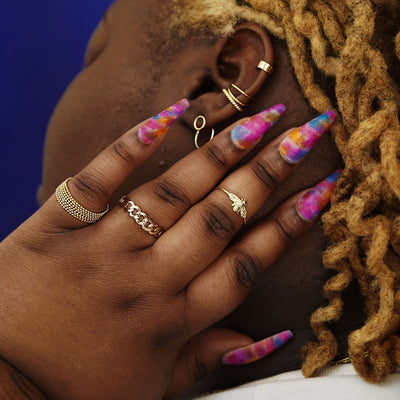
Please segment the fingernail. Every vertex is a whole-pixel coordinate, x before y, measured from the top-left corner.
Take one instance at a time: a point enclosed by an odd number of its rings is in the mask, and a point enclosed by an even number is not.
[[[293,338],[293,335],[291,331],[287,330],[271,337],[262,340],[251,345],[234,350],[224,355],[223,360],[223,364],[228,365],[242,365],[251,363],[256,361],[262,358],[276,350],[278,348],[285,344]]]
[[[305,156],[317,142],[320,138],[332,125],[335,121],[337,117],[334,111],[331,110],[324,113],[300,127],[292,131],[282,142],[279,149],[281,155],[288,163],[296,163],[305,157]]]
[[[307,222],[309,222],[315,219],[325,207],[328,203],[332,193],[335,189],[336,183],[342,172],[342,170],[337,170],[337,171],[308,191],[298,200],[296,207],[298,213],[301,218]]]
[[[188,100],[183,99],[175,104],[148,121],[142,126],[140,128],[138,132],[138,136],[141,141],[146,144],[150,144],[154,142],[159,138],[165,134],[170,126],[186,111],[189,106]]]
[[[270,129],[286,110],[285,106],[282,104],[277,104],[270,108],[251,117],[233,128],[231,132],[231,138],[234,145],[239,149],[247,149],[261,138],[268,129]]]

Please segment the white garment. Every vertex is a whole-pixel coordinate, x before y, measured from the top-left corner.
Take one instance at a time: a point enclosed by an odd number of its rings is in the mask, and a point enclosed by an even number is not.
[[[358,376],[351,364],[327,367],[320,377],[305,379],[300,370],[286,373],[246,384],[233,389],[210,395],[202,396],[200,400],[286,400],[290,399],[309,400],[400,400],[400,369],[395,373],[391,375],[382,384],[371,384],[366,382]]]

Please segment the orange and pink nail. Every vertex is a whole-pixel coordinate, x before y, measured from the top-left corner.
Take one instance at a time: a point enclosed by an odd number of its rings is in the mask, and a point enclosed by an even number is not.
[[[332,193],[334,190],[337,182],[343,170],[337,170],[331,175],[327,178],[305,193],[298,201],[296,207],[298,213],[301,218],[307,222],[314,220],[321,212],[325,208],[329,201]]]
[[[332,125],[335,121],[337,117],[334,111],[330,110],[322,114],[304,125],[293,130],[282,142],[279,148],[280,153],[285,160],[290,163],[296,163],[302,160],[305,156],[317,142],[321,137]]]
[[[223,360],[223,364],[228,365],[242,365],[251,363],[261,359],[274,351],[288,342],[294,337],[291,331],[287,330],[266,339],[264,339],[251,345],[244,347],[231,351],[224,355]]]
[[[240,123],[233,128],[231,132],[231,138],[234,145],[239,149],[243,150],[248,148],[259,140],[263,136],[265,132],[269,130],[286,110],[285,106],[282,104],[278,104],[253,116]]]
[[[141,141],[146,144],[150,144],[154,142],[166,133],[169,127],[186,111],[189,106],[188,100],[183,99],[178,102],[162,112],[153,118],[149,120],[143,125],[139,129],[138,136]]]

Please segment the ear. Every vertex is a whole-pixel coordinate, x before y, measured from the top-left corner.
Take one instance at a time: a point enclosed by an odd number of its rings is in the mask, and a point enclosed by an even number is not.
[[[192,87],[187,87],[186,91],[189,95],[191,106],[184,116],[188,125],[192,125],[194,119],[199,115],[206,116],[207,126],[210,128],[232,117],[239,112],[231,103],[223,92],[223,89],[231,89],[235,97],[242,103],[248,104],[251,100],[236,89],[231,86],[233,83],[250,97],[254,97],[268,78],[269,74],[256,67],[262,59],[273,66],[274,54],[271,40],[266,30],[254,23],[243,23],[236,26],[234,32],[230,37],[217,40],[208,47],[207,52],[200,61],[203,65],[203,74],[187,81]]]

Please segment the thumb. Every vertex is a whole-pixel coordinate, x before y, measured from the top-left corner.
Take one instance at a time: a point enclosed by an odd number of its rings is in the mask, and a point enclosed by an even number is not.
[[[175,366],[170,385],[165,395],[164,400],[174,399],[181,395],[208,373],[222,364],[222,360],[224,355],[232,350],[245,346],[250,345],[255,342],[250,337],[227,329],[209,329],[198,334],[189,340],[180,351]]]

